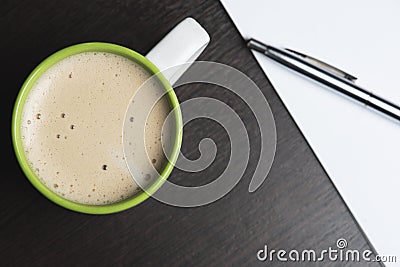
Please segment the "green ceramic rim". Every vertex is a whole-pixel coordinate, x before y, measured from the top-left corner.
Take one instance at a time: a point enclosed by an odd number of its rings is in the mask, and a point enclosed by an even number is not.
[[[170,174],[175,164],[180,150],[182,139],[182,116],[178,100],[171,86],[164,76],[160,72],[157,67],[146,58],[133,50],[115,44],[98,42],[91,42],[74,45],[63,49],[53,54],[47,58],[36,67],[28,77],[22,86],[15,103],[12,119],[12,139],[15,152],[20,165],[27,178],[37,190],[50,200],[61,206],[74,211],[90,214],[109,214],[125,210],[139,204],[148,198],[161,187]],[[140,64],[152,74],[157,74],[161,83],[164,85],[176,120],[176,136],[171,156],[160,176],[146,191],[142,191],[128,199],[116,203],[104,205],[87,205],[76,203],[61,197],[50,190],[43,184],[30,167],[25,155],[20,134],[20,128],[22,112],[26,99],[31,89],[40,76],[53,65],[65,58],[83,52],[106,52],[119,55],[134,61]]]

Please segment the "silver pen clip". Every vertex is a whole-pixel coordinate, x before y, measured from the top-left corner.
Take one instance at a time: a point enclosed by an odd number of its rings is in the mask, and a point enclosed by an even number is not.
[[[298,56],[303,58],[303,60],[304,60],[315,66],[317,66],[326,70],[327,71],[346,79],[354,83],[357,79],[358,78],[354,76],[329,64],[315,58],[291,49],[286,48],[284,49]]]

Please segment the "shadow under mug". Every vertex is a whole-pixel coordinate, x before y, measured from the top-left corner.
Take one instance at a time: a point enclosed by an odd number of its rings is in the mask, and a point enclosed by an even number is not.
[[[182,117],[178,100],[171,85],[183,74],[184,70],[177,74],[165,77],[156,66],[157,64],[162,71],[166,69],[170,66],[174,66],[188,62],[192,63],[203,50],[209,42],[209,38],[207,33],[193,18],[187,18],[179,24],[161,41],[148,53],[146,57],[128,48],[114,44],[97,42],[77,44],[63,49],[53,54],[47,58],[36,67],[28,77],[24,83],[17,97],[14,108],[12,120],[12,140],[16,156],[21,167],[26,176],[35,188],[51,201],[65,208],[78,212],[92,214],[109,214],[125,210],[139,204],[151,196],[164,182],[170,174],[178,157],[182,140]],[[167,156],[168,160],[159,177],[145,191],[143,190],[127,199],[115,203],[102,205],[88,205],[74,202],[66,199],[56,194],[47,187],[33,171],[26,157],[22,142],[20,130],[22,113],[24,105],[32,87],[41,76],[44,73],[55,64],[66,58],[84,52],[105,52],[122,56],[139,64],[152,75],[156,74],[157,77],[165,89],[175,121],[176,129],[176,134],[170,155]],[[174,53],[178,53],[175,58],[170,58]]]

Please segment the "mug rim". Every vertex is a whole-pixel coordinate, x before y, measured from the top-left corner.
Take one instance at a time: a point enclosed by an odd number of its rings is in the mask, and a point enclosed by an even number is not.
[[[126,47],[115,44],[103,42],[89,42],[69,46],[58,51],[49,56],[38,65],[29,75],[23,84],[15,101],[12,117],[12,140],[15,153],[20,166],[28,180],[40,193],[53,202],[65,208],[78,212],[90,214],[109,214],[122,211],[138,205],[148,198],[156,191],[157,191],[169,176],[176,162],[181,147],[182,139],[182,116],[178,99],[172,87],[168,81],[151,61],[140,54]],[[164,87],[174,113],[176,128],[176,133],[173,148],[171,154],[167,159],[167,163],[157,180],[148,188],[122,201],[110,204],[100,205],[88,205],[74,202],[66,199],[50,190],[32,170],[25,155],[20,130],[22,113],[24,105],[32,87],[42,74],[55,64],[68,57],[82,52],[106,52],[119,55],[138,63],[153,75],[157,75],[158,79]]]

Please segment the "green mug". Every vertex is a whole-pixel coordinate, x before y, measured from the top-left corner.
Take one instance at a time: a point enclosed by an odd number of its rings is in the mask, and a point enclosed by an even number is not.
[[[187,18],[180,23],[170,32],[145,56],[143,56],[136,52],[128,48],[114,44],[97,42],[77,44],[63,49],[51,55],[38,65],[27,78],[20,91],[15,103],[12,120],[12,140],[17,159],[23,171],[28,179],[37,190],[50,200],[63,207],[78,212],[92,214],[109,214],[125,210],[139,204],[148,198],[160,187],[170,174],[173,168],[179,153],[182,139],[182,122],[181,113],[178,100],[171,86],[184,72],[187,68],[188,64],[183,65],[183,68],[174,73],[167,73],[167,75],[158,74],[157,76],[166,91],[166,95],[171,103],[171,109],[173,110],[177,129],[171,154],[169,160],[159,176],[149,188],[136,194],[129,198],[122,201],[110,204],[100,205],[87,205],[73,202],[58,195],[49,189],[32,170],[29,163],[26,158],[20,133],[22,110],[32,87],[42,74],[52,66],[62,60],[73,55],[84,52],[106,52],[116,54],[138,63],[143,67],[151,74],[155,74],[160,73],[159,69],[164,70],[170,67],[185,63],[192,63],[204,49],[207,45],[209,41],[209,37],[206,31],[192,18]]]

